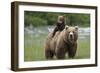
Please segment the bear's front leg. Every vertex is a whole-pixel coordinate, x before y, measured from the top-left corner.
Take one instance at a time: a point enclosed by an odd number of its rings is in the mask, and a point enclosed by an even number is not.
[[[45,49],[45,55],[46,59],[49,59],[47,60],[52,59],[53,59],[54,53],[49,49]]]
[[[73,43],[75,44],[71,46],[68,48],[68,57],[70,58],[74,58],[76,54],[77,48],[77,43]]]
[[[59,48],[61,49],[57,48],[56,53],[57,60],[58,59],[65,59],[65,50],[64,52],[63,48]]]

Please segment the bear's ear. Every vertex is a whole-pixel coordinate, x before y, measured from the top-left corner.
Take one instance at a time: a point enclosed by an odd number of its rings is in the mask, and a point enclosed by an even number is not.
[[[78,26],[75,26],[75,30],[77,31],[78,30]]]
[[[67,24],[65,27],[66,31],[67,30],[69,26]]]

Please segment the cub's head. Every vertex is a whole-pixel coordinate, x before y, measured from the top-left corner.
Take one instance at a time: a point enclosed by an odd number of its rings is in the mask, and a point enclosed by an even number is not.
[[[77,40],[78,36],[78,26],[70,26],[72,27],[68,26],[65,26],[65,31],[66,35],[65,35],[67,39],[67,41],[71,42],[72,43]]]

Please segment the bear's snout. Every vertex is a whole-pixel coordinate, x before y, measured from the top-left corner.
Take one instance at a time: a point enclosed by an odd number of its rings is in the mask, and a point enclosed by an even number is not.
[[[74,39],[74,34],[75,33],[71,32],[69,34],[69,39],[72,40]]]
[[[73,35],[71,33],[70,37],[72,40],[73,36],[72,38]]]

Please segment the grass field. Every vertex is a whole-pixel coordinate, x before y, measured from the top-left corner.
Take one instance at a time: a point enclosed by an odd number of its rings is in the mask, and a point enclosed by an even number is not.
[[[47,60],[45,59],[44,50],[44,45],[45,39],[47,36],[47,34],[41,34],[37,35],[25,33],[24,36],[24,61],[34,61]],[[75,59],[79,59],[90,58],[90,39],[91,38],[87,37],[82,39],[80,38],[78,39],[78,43],[77,56],[76,54]]]

